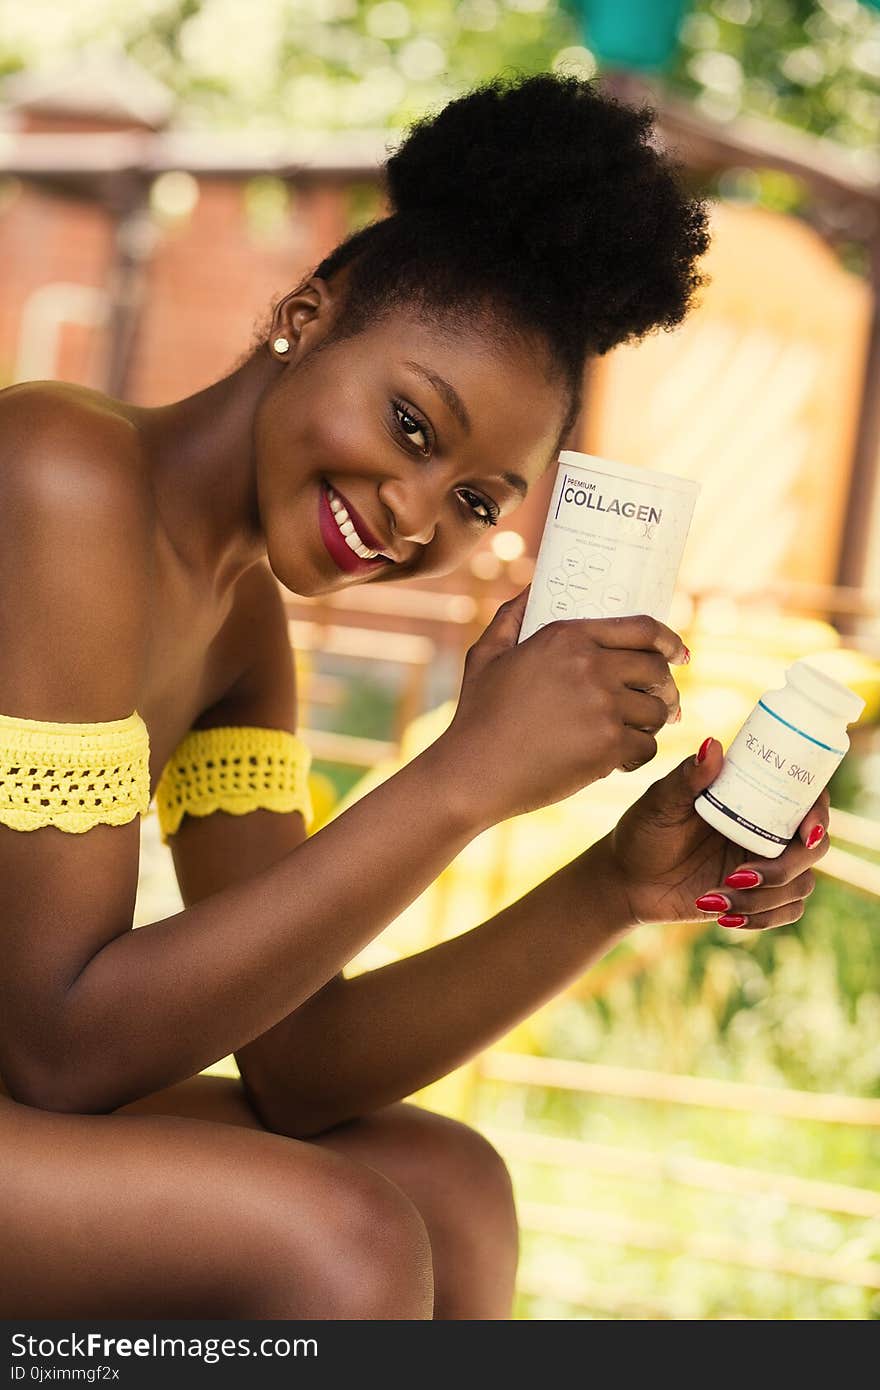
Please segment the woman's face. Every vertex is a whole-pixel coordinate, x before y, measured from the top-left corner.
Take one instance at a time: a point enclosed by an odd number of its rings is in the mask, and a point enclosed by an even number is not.
[[[290,357],[261,399],[254,418],[258,501],[270,565],[277,578],[291,591],[309,597],[368,582],[444,575],[456,569],[497,521],[508,517],[551,462],[567,402],[561,385],[549,382],[537,347],[532,355],[519,341],[500,349],[478,333],[453,336],[405,314],[393,314],[355,337],[319,347],[332,321],[334,302],[320,281],[318,294],[289,296],[269,340],[282,333],[290,339]]]

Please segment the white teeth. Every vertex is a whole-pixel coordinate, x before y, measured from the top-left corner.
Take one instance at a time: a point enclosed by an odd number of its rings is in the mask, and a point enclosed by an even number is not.
[[[356,537],[356,535],[346,535],[345,541],[349,548],[362,558],[369,559],[376,558],[378,553],[364,546]]]
[[[377,558],[380,553],[367,547],[360,538],[344,506],[328,486],[328,497],[330,506],[340,531],[350,549],[360,557],[366,559]]]

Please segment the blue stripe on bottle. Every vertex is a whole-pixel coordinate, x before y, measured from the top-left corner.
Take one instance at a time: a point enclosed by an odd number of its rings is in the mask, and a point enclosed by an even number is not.
[[[839,750],[830,745],[826,744],[806,733],[780,716],[766,705],[763,700],[759,700],[757,705],[772,717],[790,729],[814,744],[827,751],[831,751],[841,757],[845,756],[845,750]]]

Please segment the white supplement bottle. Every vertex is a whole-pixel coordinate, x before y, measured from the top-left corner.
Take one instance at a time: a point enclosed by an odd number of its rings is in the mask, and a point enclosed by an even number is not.
[[[787,668],[785,686],[764,693],[729,747],[720,776],[695,800],[695,811],[730,841],[764,857],[775,858],[783,852],[802,820],[842,760],[850,745],[846,726],[858,720],[866,703],[861,697],[801,659]]]

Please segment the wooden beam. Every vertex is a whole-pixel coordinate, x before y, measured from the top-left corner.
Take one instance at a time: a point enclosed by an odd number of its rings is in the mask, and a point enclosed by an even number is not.
[[[579,1091],[583,1093],[740,1112],[749,1112],[807,1121],[880,1128],[880,1100],[875,1099],[761,1086],[720,1080],[514,1053],[493,1049],[476,1060],[480,1078],[523,1085]]]
[[[874,864],[855,855],[831,846],[815,867],[816,872],[832,878],[848,887],[873,899],[880,899],[880,864]]]
[[[872,1220],[880,1219],[880,1192],[847,1185],[810,1179],[787,1173],[770,1171],[697,1158],[671,1150],[660,1153],[493,1126],[481,1126],[481,1130],[507,1159],[586,1170],[643,1182],[671,1183],[705,1191],[753,1197],[759,1193],[780,1198],[789,1204]]]
[[[300,736],[310,749],[314,759],[337,764],[372,769],[380,762],[396,757],[399,751],[396,743],[364,738],[329,731],[304,728],[300,730]]]
[[[833,1283],[880,1289],[880,1263],[867,1260],[854,1260],[785,1249],[769,1245],[749,1244],[704,1232],[680,1233],[658,1224],[621,1218],[609,1213],[536,1203],[519,1203],[518,1210],[521,1226],[528,1231],[666,1253],[738,1267]]]

